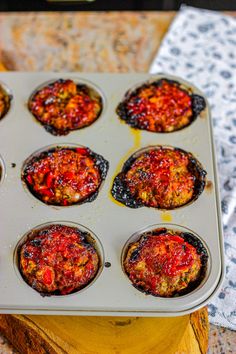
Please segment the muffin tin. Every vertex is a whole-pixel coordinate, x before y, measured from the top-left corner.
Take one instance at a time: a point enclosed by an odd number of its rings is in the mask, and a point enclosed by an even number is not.
[[[154,80],[164,77],[176,80],[192,88],[194,93],[202,95],[198,89],[178,78],[163,74],[158,75],[138,74],[93,74],[71,73],[1,73],[1,81],[9,87],[13,95],[12,107],[0,123],[0,153],[5,166],[4,177],[0,186],[1,230],[0,267],[1,296],[0,303],[0,313],[59,314],[141,316],[176,316],[192,312],[206,304],[219,288],[223,278],[223,241],[219,202],[219,195],[210,114],[208,106],[191,125],[179,131],[166,134],[135,130],[121,121],[116,114],[116,108],[127,91],[149,80]],[[60,223],[62,219],[66,223],[77,223],[91,230],[100,241],[104,252],[104,266],[98,278],[88,287],[71,295],[42,297],[25,283],[18,272],[15,254],[16,247],[24,235],[39,224],[52,222]],[[163,298],[146,295],[134,288],[123,272],[121,258],[122,249],[131,235],[154,224],[158,227],[168,222],[168,228],[174,229],[183,227],[198,235],[205,245],[209,254],[208,268],[204,279],[197,289],[186,295],[172,298]],[[180,148],[193,154],[205,168],[207,172],[205,189],[196,201],[180,208],[168,211],[163,211],[151,208],[130,209],[115,201],[111,195],[111,189],[113,180],[127,159],[138,150],[152,145],[166,145]],[[64,145],[77,144],[88,147],[109,161],[109,168],[107,176],[100,189],[97,199],[92,202],[68,207],[57,207],[44,204],[33,197],[26,191],[21,180],[22,167],[25,160],[35,151],[52,144]],[[77,80],[97,88],[103,97],[104,107],[101,115],[92,125],[81,130],[71,132],[65,137],[51,135],[33,118],[27,107],[28,98],[36,88],[51,80],[60,78]]]

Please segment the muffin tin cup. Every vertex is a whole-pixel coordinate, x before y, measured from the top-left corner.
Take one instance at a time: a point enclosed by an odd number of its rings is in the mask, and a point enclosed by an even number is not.
[[[79,77],[74,75],[68,75],[68,77],[63,77],[64,80],[72,80],[77,84],[83,84],[87,86],[91,89],[93,90],[93,92],[100,96],[102,103],[102,107],[101,111],[96,119],[90,124],[83,127],[72,130],[69,130],[69,131],[66,135],[70,134],[73,131],[77,131],[82,129],[89,128],[90,126],[95,124],[105,113],[107,108],[107,104],[106,97],[103,92],[102,89],[91,81]],[[48,80],[42,83],[33,90],[30,95],[27,101],[27,105],[28,109],[34,120],[44,128],[44,124],[39,121],[33,114],[28,107],[30,102],[34,96],[38,91],[60,79],[62,77],[58,77],[57,79]],[[64,136],[63,134],[60,136]]]
[[[92,152],[96,154],[96,151],[93,151],[87,146],[77,144],[69,143],[60,143],[58,144],[52,144],[41,148],[34,152],[29,156],[27,157],[23,163],[21,171],[21,178],[24,189],[29,196],[38,202],[53,208],[56,209],[62,209],[66,208],[77,207],[85,203],[90,203],[90,201],[84,201],[70,205],[64,206],[49,204],[44,203],[44,202],[35,196],[29,189],[26,182],[24,181],[23,176],[24,170],[25,168],[32,158],[39,156],[41,153],[46,152],[49,150],[54,149],[58,147],[67,148],[89,148]],[[106,178],[104,178],[101,183],[98,189],[98,195],[102,188]],[[108,169],[109,171],[109,166]]]
[[[131,155],[128,158],[124,163],[121,169],[118,173],[116,177],[124,170],[124,165],[126,165],[129,160],[133,159],[137,159],[142,154],[151,150],[157,150],[162,148],[167,149],[175,150],[175,149],[183,152],[187,154],[191,154],[196,163],[197,168],[200,170],[201,180],[201,187],[197,194],[186,203],[182,205],[171,208],[164,208],[158,207],[154,208],[157,209],[161,211],[169,211],[183,208],[187,207],[196,201],[201,195],[205,187],[206,182],[207,178],[207,174],[204,168],[199,160],[188,151],[181,149],[177,146],[161,145],[151,145],[142,148],[136,151]],[[150,208],[151,207],[145,205],[146,204],[142,204],[138,207],[143,208]],[[135,198],[132,199],[135,200]]]
[[[194,94],[198,94],[199,95],[206,100],[204,96],[195,86],[184,80],[183,79],[179,80],[179,78],[173,76],[160,73],[160,74],[153,75],[152,77],[144,81],[137,83],[129,88],[124,94],[122,99],[119,103],[124,104],[126,100],[130,98],[136,91],[144,86],[146,86],[156,82],[157,81],[162,79],[166,79],[170,81],[176,82],[180,84],[179,88],[185,91],[190,95]],[[200,113],[195,115],[194,112],[192,118],[189,123],[180,128],[169,131],[165,131],[155,132],[149,131],[153,134],[166,134],[178,132],[190,126],[201,114],[201,111]],[[123,111],[123,114],[120,111],[119,117],[119,119],[123,121],[126,124],[130,126],[130,125],[131,124],[126,122],[125,114]],[[142,130],[144,130],[140,128],[136,128],[134,129]],[[124,119],[120,116],[124,114]],[[121,109],[122,110],[124,109],[124,105]],[[119,109],[120,110],[120,106]]]
[[[0,116],[0,123],[1,121],[1,120],[5,118],[10,112],[12,110],[13,102],[13,95],[11,90],[8,85],[5,84],[5,82],[2,82],[0,79],[0,88],[2,88],[9,97],[10,101],[10,103],[8,109],[4,114],[1,118]]]
[[[207,252],[208,259],[206,265],[204,265],[204,274],[203,278],[198,286],[184,295],[179,295],[183,298],[187,298],[193,294],[197,296],[198,289],[200,289],[206,282],[209,276],[211,269],[211,254],[209,249],[205,241],[198,235],[193,231],[187,228],[174,224],[168,224],[162,223],[160,224],[156,224],[148,226],[142,229],[135,232],[125,243],[121,253],[121,266],[123,271],[132,286],[132,283],[127,274],[124,267],[124,262],[127,255],[128,249],[131,244],[140,240],[143,235],[148,232],[155,231],[156,229],[165,228],[168,230],[179,232],[187,233],[191,234],[199,240],[205,248]],[[167,299],[178,300],[179,296],[174,296]],[[156,296],[159,298],[164,298],[160,296]],[[149,297],[154,295],[148,294]]]
[[[5,177],[0,189],[0,229],[5,231],[1,233],[0,262],[1,293],[0,306],[1,313],[55,314],[76,315],[141,316],[157,317],[162,316],[177,316],[192,312],[207,304],[220,288],[224,276],[223,235],[221,223],[220,202],[209,105],[187,128],[167,134],[136,130],[123,123],[115,112],[126,91],[143,82],[153,81],[163,77],[179,81],[191,88],[194,93],[204,96],[199,90],[179,78],[163,74],[154,75],[144,74],[109,74],[63,73],[1,73],[1,78],[14,94],[14,104],[8,117],[0,125],[0,154],[4,157]],[[99,237],[103,251],[102,270],[97,278],[84,289],[70,295],[43,297],[24,282],[18,270],[15,248],[35,225],[41,225],[47,222],[62,223],[61,219],[68,223],[83,225]],[[134,288],[121,267],[121,252],[130,236],[150,225],[161,225],[169,223],[171,228],[183,227],[192,231],[205,245],[209,254],[208,270],[204,279],[197,289],[188,294],[174,298],[163,298],[147,295]],[[111,195],[111,186],[116,175],[120,172],[125,161],[132,155],[147,147],[160,145],[179,148],[191,153],[202,165],[208,174],[205,187],[198,199],[183,207],[163,211],[158,209],[146,207],[135,209],[128,208],[117,202]],[[26,191],[21,179],[22,167],[28,157],[47,148],[58,146],[84,146],[101,155],[109,162],[109,171],[94,202],[68,207],[57,207],[44,204]],[[106,102],[101,116],[86,129],[71,131],[66,137],[50,135],[41,125],[36,123],[26,104],[34,89],[44,85],[48,80],[53,81],[60,79],[71,78],[95,87],[101,88]]]
[[[90,230],[86,227],[80,224],[72,222],[66,221],[55,221],[53,222],[48,222],[34,227],[23,235],[17,243],[14,250],[13,256],[14,268],[17,276],[21,282],[23,281],[25,285],[35,291],[24,279],[20,271],[19,267],[19,254],[21,246],[28,240],[32,239],[35,235],[34,236],[34,232],[39,231],[49,226],[56,225],[61,225],[68,226],[79,229],[80,231],[88,233],[86,237],[86,241],[92,245],[95,249],[99,257],[99,267],[97,272],[95,276],[87,285],[80,289],[76,290],[71,293],[64,295],[58,295],[52,294],[44,295],[42,296],[59,297],[70,297],[78,294],[84,291],[94,284],[100,275],[104,267],[104,250],[101,242],[97,236]],[[39,291],[37,295],[40,295]]]

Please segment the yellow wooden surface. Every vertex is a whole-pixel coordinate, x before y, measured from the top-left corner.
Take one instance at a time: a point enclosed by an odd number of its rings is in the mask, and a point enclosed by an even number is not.
[[[205,308],[189,315],[173,318],[151,318],[129,317],[90,317],[68,316],[35,316],[13,315],[0,315],[0,330],[12,343],[21,353],[34,354],[38,354],[55,353],[60,354],[64,353],[73,354],[171,354],[206,354],[208,343],[208,331],[209,327],[207,313],[207,309]]]

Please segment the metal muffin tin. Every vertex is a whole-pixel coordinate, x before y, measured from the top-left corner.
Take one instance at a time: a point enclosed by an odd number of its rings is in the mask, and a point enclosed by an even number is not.
[[[210,298],[218,291],[223,278],[223,237],[221,223],[219,193],[210,114],[208,106],[192,124],[182,130],[166,134],[135,130],[120,120],[115,111],[118,104],[123,98],[126,91],[149,80],[154,80],[165,77],[176,80],[191,88],[193,92],[204,96],[197,88],[179,78],[163,74],[159,75],[137,74],[93,74],[71,73],[20,73],[1,73],[0,80],[8,86],[12,92],[14,105],[0,123],[0,151],[5,167],[5,176],[0,187],[0,206],[1,210],[0,227],[1,232],[0,263],[0,286],[1,290],[0,305],[0,313],[58,314],[77,315],[164,316],[177,316],[192,312],[208,303]],[[101,242],[105,254],[104,258],[105,266],[97,279],[89,287],[68,296],[56,297],[43,297],[24,283],[15,268],[14,254],[17,244],[24,235],[39,224],[51,222],[59,223],[62,220],[69,223],[77,223],[93,231]],[[178,225],[189,229],[200,236],[209,251],[209,265],[206,278],[196,290],[184,296],[173,298],[161,298],[143,294],[133,287],[122,270],[121,259],[122,250],[128,239],[135,233],[152,225],[167,223],[170,229],[173,223],[173,230]],[[129,156],[139,149],[155,145],[168,145],[181,148],[193,154],[207,171],[207,184],[202,194],[192,204],[166,212],[151,208],[132,209],[121,205],[113,199],[110,192],[113,180]],[[73,143],[86,146],[109,161],[110,167],[106,178],[95,201],[71,207],[58,208],[46,205],[27,194],[21,180],[21,172],[24,161],[34,152],[48,145],[55,144],[69,145]],[[50,80],[60,78],[82,79],[83,83],[92,84],[102,93],[105,106],[99,118],[90,126],[83,129],[71,132],[66,136],[54,136],[47,132],[34,118],[27,108],[27,102],[35,88]],[[106,268],[106,262],[110,262],[111,266]]]

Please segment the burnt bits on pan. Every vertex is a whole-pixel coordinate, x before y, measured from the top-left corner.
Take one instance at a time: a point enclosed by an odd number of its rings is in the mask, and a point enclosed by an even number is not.
[[[0,83],[0,120],[4,117],[9,110],[12,98],[12,96],[8,94],[4,88],[3,88]]]
[[[66,135],[71,131],[83,128],[90,125],[100,116],[102,109],[102,100],[100,95],[90,86],[83,84],[77,84],[73,81],[68,79],[66,80],[60,79],[38,90],[38,91],[30,97],[28,104],[28,108],[35,117],[44,127],[47,131],[54,135]]]
[[[125,163],[120,173],[115,177],[111,192],[113,197],[118,201],[131,208],[138,208],[144,206],[162,209],[172,209],[180,207],[189,203],[197,199],[204,189],[206,172],[196,158],[190,153],[180,149],[169,147],[156,146],[143,149],[131,156]]]
[[[131,90],[127,92],[123,101],[117,106],[117,113],[119,117],[132,127],[143,130],[147,130],[153,132],[157,132],[164,133],[176,131],[182,129],[192,123],[200,113],[202,111],[206,108],[206,103],[203,97],[192,93],[191,90],[176,81],[163,78],[151,83],[146,83],[134,90]]]
[[[88,241],[89,234],[76,228],[58,224],[54,224],[40,229],[31,231],[28,235],[26,240],[18,249],[18,264],[21,275],[27,284],[44,296],[57,295],[64,295],[76,292],[89,284],[95,277],[100,266],[100,259],[97,251],[92,243]]]
[[[87,202],[91,202],[96,199],[102,182],[105,178],[109,167],[109,163],[102,156],[95,153],[86,147],[74,147],[76,148],[58,146],[60,147],[51,148],[33,156],[28,159],[23,167],[22,178],[31,193],[37,198],[46,204],[61,206],[67,206],[75,204],[81,204]]]
[[[208,255],[206,249],[200,240],[194,235],[190,233],[175,231],[164,228],[160,228],[149,232],[143,233],[137,242],[129,244],[125,256],[123,263],[123,267],[134,287],[141,291],[154,296],[169,297],[184,295],[197,288],[202,281],[206,274]]]

